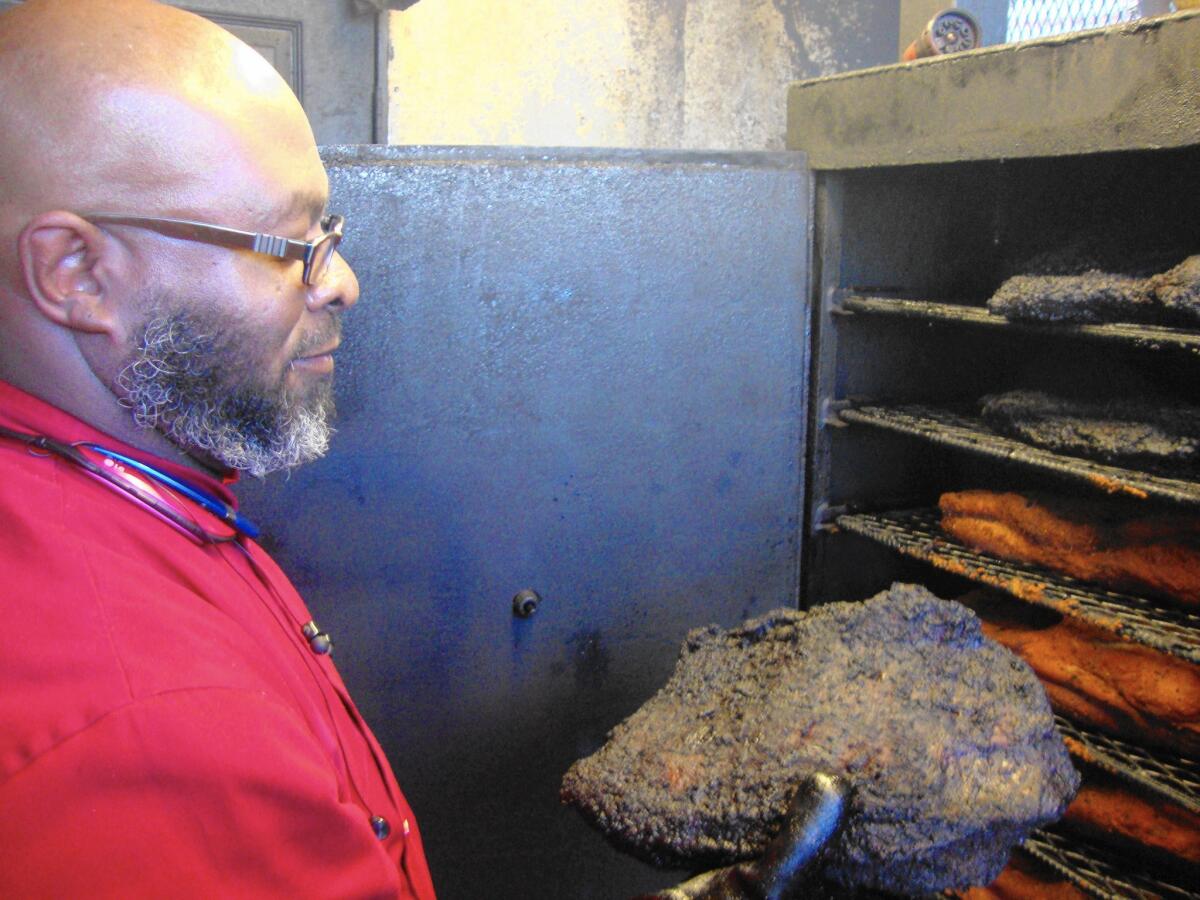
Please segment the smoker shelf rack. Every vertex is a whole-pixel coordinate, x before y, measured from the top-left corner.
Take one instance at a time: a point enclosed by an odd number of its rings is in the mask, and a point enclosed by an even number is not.
[[[1084,730],[1062,716],[1055,715],[1055,723],[1071,754],[1082,761],[1087,762],[1193,812],[1200,813],[1200,761],[1162,751],[1153,751],[1132,745],[1118,739]]]
[[[1187,888],[1153,875],[1138,866],[1135,861],[1125,859],[1117,860],[1111,851],[1097,847],[1074,836],[1066,836],[1051,828],[1035,830],[1021,846],[1023,850],[1050,867],[1089,894],[1102,900],[1158,900],[1175,900],[1179,898],[1195,898],[1196,894]]]
[[[1153,350],[1168,348],[1181,349],[1200,355],[1200,332],[1180,328],[1132,323],[1084,324],[1019,322],[990,314],[985,307],[960,304],[856,295],[844,297],[835,308],[835,312],[886,316],[944,323],[955,323],[1040,333],[1050,336],[1073,336],[1117,342]]]
[[[1153,473],[1121,468],[1089,460],[1057,454],[995,433],[980,418],[922,404],[891,406],[865,404],[838,409],[836,416],[845,422],[861,424],[914,436],[933,442],[1002,460],[1030,466],[1083,482],[1108,493],[1140,498],[1153,498],[1184,504],[1200,506],[1200,483]]]
[[[939,527],[940,513],[935,509],[918,509],[881,513],[849,513],[837,516],[836,526],[868,538],[938,568],[1002,590],[1022,600],[1051,609],[1113,631],[1126,638],[1200,664],[1200,615],[1155,604],[1143,597],[1108,591],[1039,567],[1019,565],[976,552],[943,532]]]

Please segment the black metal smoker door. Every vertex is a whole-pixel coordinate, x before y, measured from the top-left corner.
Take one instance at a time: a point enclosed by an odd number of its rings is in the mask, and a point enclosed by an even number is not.
[[[339,430],[329,457],[285,477],[242,486],[243,503],[335,642],[335,657],[358,703],[382,742],[421,824],[436,883],[444,899],[620,898],[673,879],[613,850],[556,797],[561,775],[666,681],[686,630],[796,603],[806,395],[810,184],[803,154],[716,155],[621,151],[377,148],[326,148],[335,211],[348,215],[344,254],[360,275],[362,300],[345,319],[345,344],[338,363]],[[511,598],[525,587],[538,591],[542,603],[530,618],[514,618]]]

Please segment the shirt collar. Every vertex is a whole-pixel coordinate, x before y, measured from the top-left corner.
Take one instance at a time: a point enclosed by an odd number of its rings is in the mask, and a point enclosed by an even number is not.
[[[236,509],[237,500],[231,489],[239,476],[236,470],[227,470],[221,478],[158,456],[122,442],[68,413],[0,379],[0,423],[12,429],[43,435],[64,443],[92,442],[132,458],[172,476],[205,489]]]

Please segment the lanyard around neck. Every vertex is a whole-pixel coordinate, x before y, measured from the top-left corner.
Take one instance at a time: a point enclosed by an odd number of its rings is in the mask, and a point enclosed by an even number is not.
[[[217,543],[235,540],[241,536],[256,538],[260,533],[259,529],[229,504],[200,487],[161,471],[147,464],[92,442],[63,443],[42,435],[20,432],[0,426],[0,436],[18,441],[30,448],[54,455],[74,464],[153,512],[201,543]],[[122,467],[129,467],[139,474],[188,498],[233,530],[231,535],[217,534],[203,527],[167,502],[148,484],[122,471]],[[106,461],[101,463],[89,457],[87,451]]]

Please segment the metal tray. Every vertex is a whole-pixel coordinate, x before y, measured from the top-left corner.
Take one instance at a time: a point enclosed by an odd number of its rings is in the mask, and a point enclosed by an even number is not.
[[[955,323],[1067,337],[1077,337],[1117,342],[1151,350],[1169,348],[1200,354],[1200,332],[1173,327],[1127,323],[1091,324],[1045,323],[1012,321],[990,313],[985,307],[917,300],[855,295],[842,298],[835,308],[834,312],[906,318],[932,322]]]
[[[1107,736],[1085,730],[1062,716],[1055,715],[1055,722],[1072,756],[1106,771],[1115,776],[1200,815],[1200,760],[1160,750],[1150,750]]]
[[[896,406],[865,404],[838,408],[836,416],[847,423],[862,424],[915,436],[930,441],[1001,460],[1033,467],[1081,482],[1104,492],[1142,499],[1153,498],[1200,507],[1200,483],[1157,473],[1123,468],[1085,459],[1059,454],[995,433],[980,418],[950,410],[919,404]]]
[[[1200,664],[1200,615],[1180,609],[1166,607],[1140,596],[1114,592],[1036,567],[1015,564],[976,552],[940,530],[940,513],[935,509],[920,509],[881,513],[855,513],[839,515],[835,520],[837,526],[885,545],[938,568],[1005,591],[1018,598],[1088,622],[1126,638]]]
[[[1023,850],[1050,867],[1089,894],[1102,900],[1158,900],[1172,900],[1197,897],[1194,891],[1175,883],[1162,873],[1152,874],[1139,867],[1136,860],[1116,856],[1111,850],[1095,846],[1075,837],[1060,834],[1053,827],[1036,830],[1022,845]]]

